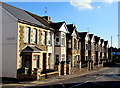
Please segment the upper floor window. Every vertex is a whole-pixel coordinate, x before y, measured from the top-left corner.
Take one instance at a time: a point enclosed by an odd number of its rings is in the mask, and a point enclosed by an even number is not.
[[[78,45],[78,49],[81,49],[81,44],[79,40]]]
[[[68,44],[68,48],[71,48],[71,39],[69,39]]]
[[[98,51],[98,46],[96,44],[96,51]]]
[[[51,44],[52,40],[52,33],[50,32],[48,32],[48,44]]]
[[[56,40],[56,45],[59,45],[59,34],[57,33],[55,37],[57,38],[55,38]]]
[[[33,43],[37,44],[37,29],[33,29]]]
[[[86,42],[86,50],[88,50],[88,44]]]
[[[88,46],[88,50],[91,50],[91,43],[89,43]]]
[[[46,31],[43,31],[43,45],[46,45],[47,41],[46,43],[46,33],[47,35]]]
[[[26,42],[26,43],[30,43],[30,27],[26,27],[26,35],[25,33],[26,39],[25,38]]]
[[[62,44],[64,47],[65,43],[65,36],[66,35],[62,34]]]
[[[74,49],[76,49],[76,39],[74,39]]]

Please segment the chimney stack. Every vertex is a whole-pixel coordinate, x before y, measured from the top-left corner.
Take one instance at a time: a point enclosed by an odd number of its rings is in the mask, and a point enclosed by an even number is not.
[[[52,20],[51,19],[49,16],[43,16],[45,17],[41,17],[47,20],[48,21]]]

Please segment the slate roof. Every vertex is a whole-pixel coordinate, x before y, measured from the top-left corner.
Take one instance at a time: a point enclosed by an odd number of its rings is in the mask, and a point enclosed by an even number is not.
[[[43,19],[43,17],[36,15],[27,11],[25,11],[37,20],[46,26],[50,28],[51,28],[50,25],[50,23],[46,20]]]
[[[95,43],[98,43],[100,39],[100,37],[96,36],[94,36],[95,40]]]
[[[104,41],[104,45],[107,46],[108,42],[109,41]]]
[[[68,25],[67,26],[68,30],[70,34],[72,34],[74,30],[75,29],[77,28],[73,25],[75,24],[70,24]]]
[[[100,39],[101,43],[101,45],[104,41],[104,39]]]
[[[92,39],[93,35],[94,34],[89,34],[90,41]]]
[[[87,33],[88,32],[78,32],[78,36],[79,35],[81,39],[85,39],[85,37]]]
[[[57,23],[50,23],[50,25],[54,30],[58,31],[63,24],[64,23],[66,22],[59,22]]]
[[[27,11],[20,9],[15,7],[2,2],[0,2],[0,6],[1,6],[7,11],[11,14],[19,21],[23,21],[30,22],[30,23],[38,25],[44,28],[48,28],[47,25],[46,25],[43,23],[39,21],[33,17],[29,14],[28,15]]]
[[[23,50],[22,52],[41,52],[42,50],[35,46],[28,46],[24,49]]]
[[[72,38],[71,34],[67,33],[66,36],[66,38],[69,38],[67,39]]]

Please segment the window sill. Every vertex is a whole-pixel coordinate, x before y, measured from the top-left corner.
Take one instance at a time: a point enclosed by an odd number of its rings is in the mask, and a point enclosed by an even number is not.
[[[53,46],[51,45],[41,45],[44,46]]]
[[[64,47],[66,46],[60,45],[55,45],[55,47]]]
[[[31,43],[25,43],[23,44],[27,44],[31,45]]]
[[[37,45],[37,43],[23,43],[26,44],[33,45]]]

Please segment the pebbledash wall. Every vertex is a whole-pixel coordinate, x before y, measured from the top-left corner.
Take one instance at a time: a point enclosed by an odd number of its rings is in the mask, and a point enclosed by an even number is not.
[[[17,56],[17,52],[16,54],[17,50],[17,43],[18,27],[18,23],[16,18],[14,17],[4,9],[3,8],[1,9],[0,9],[2,13],[2,23],[1,21],[2,25],[2,42],[1,46],[2,50],[2,54],[4,54],[2,57],[2,73],[5,73],[1,75],[3,76],[1,77],[11,77],[16,78],[17,74],[16,76],[17,72],[17,67],[16,69],[17,65],[17,61],[16,60]],[[0,7],[1,8],[1,5]]]

